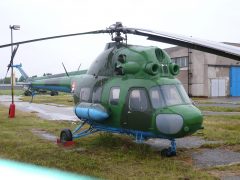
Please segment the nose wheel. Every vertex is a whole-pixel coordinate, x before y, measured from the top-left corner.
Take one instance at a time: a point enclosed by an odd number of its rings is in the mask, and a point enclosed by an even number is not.
[[[161,155],[165,157],[169,157],[176,156],[176,143],[175,139],[172,139],[171,142],[171,146],[168,148],[164,149],[161,151]]]

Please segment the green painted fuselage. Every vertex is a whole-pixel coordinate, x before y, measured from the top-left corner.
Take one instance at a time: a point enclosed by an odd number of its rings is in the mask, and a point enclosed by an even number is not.
[[[187,95],[179,80],[174,77],[179,71],[178,67],[172,63],[170,57],[162,50],[156,47],[147,47],[131,45],[118,44],[110,45],[104,50],[96,59],[90,67],[88,71],[77,74],[73,74],[69,76],[63,75],[60,77],[53,77],[34,80],[31,84],[31,89],[43,89],[60,91],[72,93],[76,106],[82,102],[86,102],[94,104],[100,104],[109,112],[109,117],[105,120],[97,123],[110,127],[134,130],[145,132],[149,132],[153,134],[168,138],[177,138],[192,134],[202,128],[202,124],[203,118],[201,112],[192,104]]]

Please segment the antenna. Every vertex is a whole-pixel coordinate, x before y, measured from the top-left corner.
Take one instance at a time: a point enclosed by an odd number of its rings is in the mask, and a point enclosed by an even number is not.
[[[79,71],[81,66],[81,64],[80,64],[77,70]]]
[[[69,77],[69,75],[65,67],[63,61],[62,63],[63,67],[67,76]]]

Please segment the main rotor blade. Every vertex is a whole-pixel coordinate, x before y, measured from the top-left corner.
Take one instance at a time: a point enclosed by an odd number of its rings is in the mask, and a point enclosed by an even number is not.
[[[6,75],[7,77],[7,74],[10,68],[13,64],[13,60],[18,49],[19,45],[17,45],[14,49],[12,53],[10,63],[9,63]]]
[[[0,48],[8,47],[13,45],[17,45],[30,43],[34,42],[47,40],[61,38],[75,36],[83,35],[92,34],[107,33],[109,32],[106,30],[98,30],[96,31],[92,31],[80,33],[69,34],[54,36],[41,38],[29,40],[17,42],[10,44],[0,45]]]
[[[184,47],[198,50],[218,55],[233,59],[240,61],[240,48],[233,46],[221,43],[210,41],[203,40],[195,38],[184,36],[169,33],[163,32],[154,31],[145,29],[134,28],[130,28],[124,27],[121,23],[117,22],[118,23],[114,24],[107,29],[105,30],[100,30],[80,33],[61,35],[42,38],[30,40],[18,42],[11,44],[0,45],[0,48],[6,47],[19,44],[24,44],[33,42],[46,40],[66,37],[82,35],[90,34],[109,33],[111,34],[116,33],[117,37],[118,35],[119,37],[121,32],[125,34],[126,33],[138,35],[147,37],[148,40],[150,40],[167,43]]]
[[[180,35],[173,34],[171,33],[161,32],[143,29],[133,28],[124,28],[122,29],[126,31],[129,33],[133,34],[147,37],[148,40],[150,40],[167,43],[184,47],[202,51],[222,56],[240,61],[240,48],[239,48],[235,46],[229,45],[222,43],[204,40],[199,39]]]

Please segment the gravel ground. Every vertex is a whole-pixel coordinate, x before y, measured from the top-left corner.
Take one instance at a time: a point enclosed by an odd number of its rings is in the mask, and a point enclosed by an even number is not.
[[[229,150],[222,149],[216,148],[218,149],[205,149],[200,152],[197,152],[193,153],[192,157],[193,157],[195,167],[204,168],[212,167],[229,165],[238,164],[240,163],[240,153],[231,151]]]
[[[25,102],[19,101],[19,97],[15,97],[15,101],[16,109],[23,111],[28,112],[36,113],[36,115],[43,119],[52,120],[64,120],[75,121],[79,120],[73,111],[73,107],[68,107],[59,105],[51,104],[45,105],[47,104],[40,104]],[[0,104],[2,104],[8,107],[10,105],[11,101],[11,96],[3,95],[4,96],[0,96]]]

